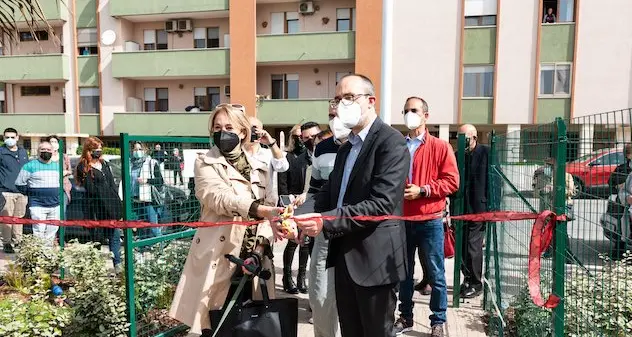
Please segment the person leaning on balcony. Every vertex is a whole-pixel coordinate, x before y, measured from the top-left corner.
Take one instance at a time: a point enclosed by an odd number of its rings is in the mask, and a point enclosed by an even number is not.
[[[274,191],[268,188],[271,174],[267,165],[246,155],[243,147],[251,140],[251,126],[246,116],[236,108],[228,104],[221,104],[216,107],[209,119],[209,131],[213,140],[213,145],[207,153],[199,155],[194,165],[195,193],[201,204],[201,221],[205,222],[258,220],[269,219],[279,215],[283,210],[274,204]],[[242,276],[244,271],[228,261],[223,255],[230,254],[243,258],[248,264],[258,264],[274,273],[272,246],[275,237],[281,237],[278,227],[266,221],[258,225],[246,226],[236,224],[217,227],[198,228],[194,238],[168,315],[191,327],[190,332],[207,336],[211,336],[209,310],[218,310],[224,305],[230,290],[235,285],[231,281]],[[259,283],[256,278],[246,285],[244,302],[250,292],[255,299]],[[275,282],[273,278],[267,282],[268,293],[274,298]]]
[[[544,15],[542,23],[555,23],[556,21],[556,17],[554,13],[553,15],[553,8],[548,8],[547,13]]]

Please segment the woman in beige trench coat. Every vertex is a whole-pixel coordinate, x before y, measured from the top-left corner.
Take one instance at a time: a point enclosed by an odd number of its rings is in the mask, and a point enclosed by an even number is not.
[[[239,110],[228,104],[222,104],[215,109],[209,119],[209,129],[215,145],[206,153],[197,158],[194,168],[195,192],[201,204],[201,221],[213,222],[263,219],[278,216],[282,209],[273,206],[274,192],[266,188],[271,177],[268,166],[261,162],[247,156],[243,150],[244,143],[250,140],[251,127],[245,115]],[[274,241],[276,225],[272,226],[268,221],[255,226],[231,225],[216,227],[199,228],[193,240],[170,310],[170,316],[191,327],[190,333],[207,335],[210,331],[209,310],[217,310],[223,306],[231,285],[231,279],[237,270],[236,266],[228,261],[223,255],[231,254],[245,259],[247,263],[259,263],[274,274],[271,245]],[[257,279],[252,282],[252,298],[261,298]],[[268,293],[273,297],[275,284],[274,277],[267,282]]]

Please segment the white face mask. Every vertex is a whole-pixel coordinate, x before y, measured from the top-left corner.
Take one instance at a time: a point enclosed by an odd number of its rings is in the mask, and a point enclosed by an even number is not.
[[[4,140],[4,144],[8,147],[12,147],[16,145],[17,144],[17,140],[12,138],[8,138]]]
[[[362,109],[358,102],[353,102],[350,106],[346,106],[340,102],[337,108],[337,113],[342,123],[345,128],[351,129],[357,126],[361,120],[362,114]]]
[[[55,151],[58,151],[59,149],[59,143],[57,142],[51,142],[52,149]]]
[[[351,129],[345,127],[339,117],[334,117],[333,119],[329,121],[329,127],[333,134],[336,140],[341,140],[347,138],[349,134],[351,131]]]
[[[423,120],[421,116],[418,114],[413,112],[409,112],[404,115],[405,124],[409,130],[413,130],[416,129],[421,126]]]

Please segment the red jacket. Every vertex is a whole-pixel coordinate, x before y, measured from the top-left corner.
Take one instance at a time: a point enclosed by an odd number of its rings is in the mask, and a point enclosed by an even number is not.
[[[436,218],[442,217],[446,204],[445,198],[457,191],[459,187],[459,173],[455,155],[453,150],[449,143],[433,136],[426,131],[424,138],[424,142],[418,147],[412,159],[412,182],[407,177],[407,184],[413,184],[425,188],[429,195],[413,200],[404,200],[404,216],[417,215],[436,214]]]

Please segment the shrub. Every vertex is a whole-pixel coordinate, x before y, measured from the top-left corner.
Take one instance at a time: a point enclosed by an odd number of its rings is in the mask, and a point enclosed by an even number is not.
[[[46,245],[43,240],[32,235],[24,235],[21,245],[21,248],[16,255],[15,265],[18,265],[27,277],[36,277],[43,273],[46,274],[51,274],[56,272],[59,270],[61,263],[61,254],[51,247]]]
[[[72,313],[72,309],[64,306],[60,307],[42,300],[33,300],[25,302],[15,298],[6,298],[0,301],[0,336],[17,337],[48,336],[46,337],[61,336],[63,331],[71,321]]]
[[[104,147],[102,149],[102,154],[107,155],[121,155],[121,151],[120,148]],[[83,146],[81,145],[77,147],[76,153],[77,155],[81,155],[83,150]]]

